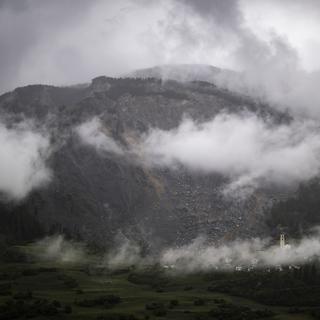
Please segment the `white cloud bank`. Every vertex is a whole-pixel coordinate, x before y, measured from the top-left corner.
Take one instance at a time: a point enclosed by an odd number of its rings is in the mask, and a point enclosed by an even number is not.
[[[320,132],[318,127],[310,122],[294,122],[290,124],[274,125],[269,121],[265,121],[252,114],[239,115],[220,114],[210,121],[203,123],[197,123],[187,118],[175,129],[168,131],[153,129],[142,139],[141,146],[145,159],[152,165],[174,167],[178,165],[182,165],[192,170],[208,173],[219,173],[231,178],[231,188],[245,186],[255,186],[262,182],[284,185],[295,183],[312,178],[319,173],[320,165]]]
[[[42,186],[49,181],[51,177],[51,173],[46,164],[46,160],[49,153],[49,142],[48,138],[33,130],[26,123],[10,128],[6,127],[3,123],[0,123],[0,183],[0,192],[7,198],[11,200],[19,200],[23,198],[32,190]]]
[[[36,243],[36,255],[41,259],[48,261],[52,261],[60,263],[76,263],[85,261],[86,257],[86,253],[83,245],[82,244],[66,240],[63,235],[56,235],[54,236],[49,236],[41,240]]]
[[[122,149],[115,141],[115,140],[110,137],[107,132],[103,127],[100,120],[96,116],[88,121],[85,122],[75,128],[75,131],[78,135],[83,143],[87,145],[90,145],[96,148],[97,150],[102,151],[114,153],[120,155],[124,153]]]
[[[177,248],[169,249],[162,253],[160,260],[162,265],[175,266],[173,268],[189,272],[204,270],[208,270],[216,268],[223,269],[232,269],[238,266],[249,267],[261,267],[302,264],[308,261],[320,258],[320,239],[319,235],[306,237],[298,242],[282,247],[278,244],[269,246],[268,240],[255,239],[244,241],[236,241],[218,246],[210,245],[205,245],[205,239],[200,237],[194,240],[191,244]]]
[[[221,174],[229,178],[230,182],[226,189],[228,191],[246,187],[254,188],[264,185],[276,184],[282,186],[290,185],[307,180],[318,175],[320,170],[320,131],[316,123],[309,121],[295,121],[289,124],[276,125],[269,120],[264,120],[251,113],[237,114],[219,114],[211,120],[203,123],[198,123],[190,119],[184,119],[178,127],[168,131],[157,129],[153,129],[141,137],[139,142],[127,149],[119,146],[102,128],[101,122],[96,118],[81,125],[77,128],[77,132],[84,143],[94,146],[98,150],[102,150],[117,154],[136,157],[141,164],[153,167],[168,167],[174,169],[183,166],[193,171],[205,173],[216,173]]]
[[[167,248],[153,255],[142,256],[140,247],[127,239],[119,243],[112,250],[103,260],[103,265],[113,269],[134,265],[142,267],[148,265],[157,264],[175,271],[190,273],[188,272],[208,271],[216,269],[225,270],[233,270],[238,267],[243,268],[264,268],[291,265],[300,265],[311,261],[320,260],[320,234],[317,232],[312,235],[305,237],[299,241],[292,240],[282,248],[278,243],[271,243],[270,239],[262,239],[258,238],[247,240],[238,240],[218,245],[208,244],[204,236],[200,236],[187,245]]]

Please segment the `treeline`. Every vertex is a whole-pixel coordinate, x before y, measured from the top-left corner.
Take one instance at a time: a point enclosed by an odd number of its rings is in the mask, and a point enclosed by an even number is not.
[[[12,203],[0,202],[0,215],[1,219],[0,228],[0,241],[5,241],[9,243],[23,242],[24,241],[29,242],[44,236],[44,230],[39,221],[38,216],[38,211],[36,203],[38,199],[36,194],[30,196],[27,200],[18,204]]]
[[[214,273],[207,276],[211,283],[208,287],[208,291],[228,293],[229,294],[249,298],[268,305],[289,306],[295,307],[300,306],[318,306],[320,298],[320,267],[318,262],[306,264],[301,266],[287,267],[280,269],[257,270],[249,272],[235,272],[231,273],[227,272]]]
[[[320,190],[320,180],[317,178],[300,185],[295,195],[294,196],[280,202],[274,204],[271,210],[267,223],[273,229],[278,226],[286,228],[291,235],[299,237],[306,232],[312,227],[320,223],[320,196],[319,198]]]

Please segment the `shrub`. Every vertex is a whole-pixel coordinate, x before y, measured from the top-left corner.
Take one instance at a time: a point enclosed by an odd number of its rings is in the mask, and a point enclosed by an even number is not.
[[[29,291],[22,292],[18,292],[15,294],[14,294],[13,298],[19,300],[25,300],[32,299],[32,292],[28,290]]]
[[[169,303],[169,307],[171,308],[175,307],[179,305],[179,301],[175,299],[173,301],[172,299]]]
[[[195,306],[201,306],[205,305],[205,300],[200,298],[199,298],[195,300],[194,303]]]
[[[71,314],[72,312],[72,307],[70,305],[66,305],[64,308],[64,312],[67,314]]]
[[[113,295],[105,295],[107,296],[103,296],[97,297],[93,299],[87,299],[79,300],[75,301],[75,304],[82,307],[88,307],[103,306],[106,308],[111,308],[115,305],[120,303],[121,302],[121,298],[119,296]]]

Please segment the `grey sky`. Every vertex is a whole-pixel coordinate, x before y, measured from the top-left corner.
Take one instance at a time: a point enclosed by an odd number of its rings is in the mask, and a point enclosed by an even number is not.
[[[164,0],[156,1],[134,0],[54,0],[0,0],[0,93],[19,86],[34,83],[65,84],[86,82],[98,75],[105,74],[113,76],[126,73],[134,69],[167,63],[205,63],[238,70],[255,69],[262,70],[266,66],[283,70],[295,68],[313,71],[320,67],[320,42],[317,31],[320,30],[320,8],[319,1],[312,0],[298,1],[282,1],[270,0],[264,1],[242,0]]]

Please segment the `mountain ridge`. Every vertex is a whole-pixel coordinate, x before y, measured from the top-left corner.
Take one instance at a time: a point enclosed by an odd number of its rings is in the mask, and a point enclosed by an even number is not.
[[[52,139],[55,150],[48,160],[48,165],[53,173],[53,180],[44,188],[35,190],[19,204],[19,211],[15,205],[6,206],[4,203],[1,210],[9,214],[31,216],[30,221],[34,218],[35,234],[63,232],[103,246],[112,242],[119,232],[132,239],[153,246],[180,245],[188,242],[201,234],[206,234],[209,240],[213,242],[266,235],[273,232],[267,224],[266,211],[276,199],[276,195],[267,190],[258,190],[246,199],[227,199],[222,196],[220,190],[225,177],[215,174],[190,173],[187,169],[172,170],[167,168],[149,168],[135,164],[132,160],[109,153],[102,153],[89,146],[84,145],[74,131],[76,126],[94,117],[99,117],[103,126],[115,140],[124,145],[148,131],[150,127],[168,130],[177,127],[186,114],[193,119],[200,122],[212,118],[222,111],[236,114],[243,111],[250,111],[261,117],[271,117],[278,121],[288,121],[287,116],[261,103],[217,87],[213,84],[199,81],[183,82],[169,80],[164,82],[155,78],[111,78],[103,76],[94,78],[89,86],[75,87],[59,87],[35,85],[16,89],[12,92],[0,96],[0,111],[11,124],[30,117],[34,122],[45,126]],[[0,232],[9,236],[13,231],[3,227]],[[24,237],[29,238],[33,236],[24,230]]]

